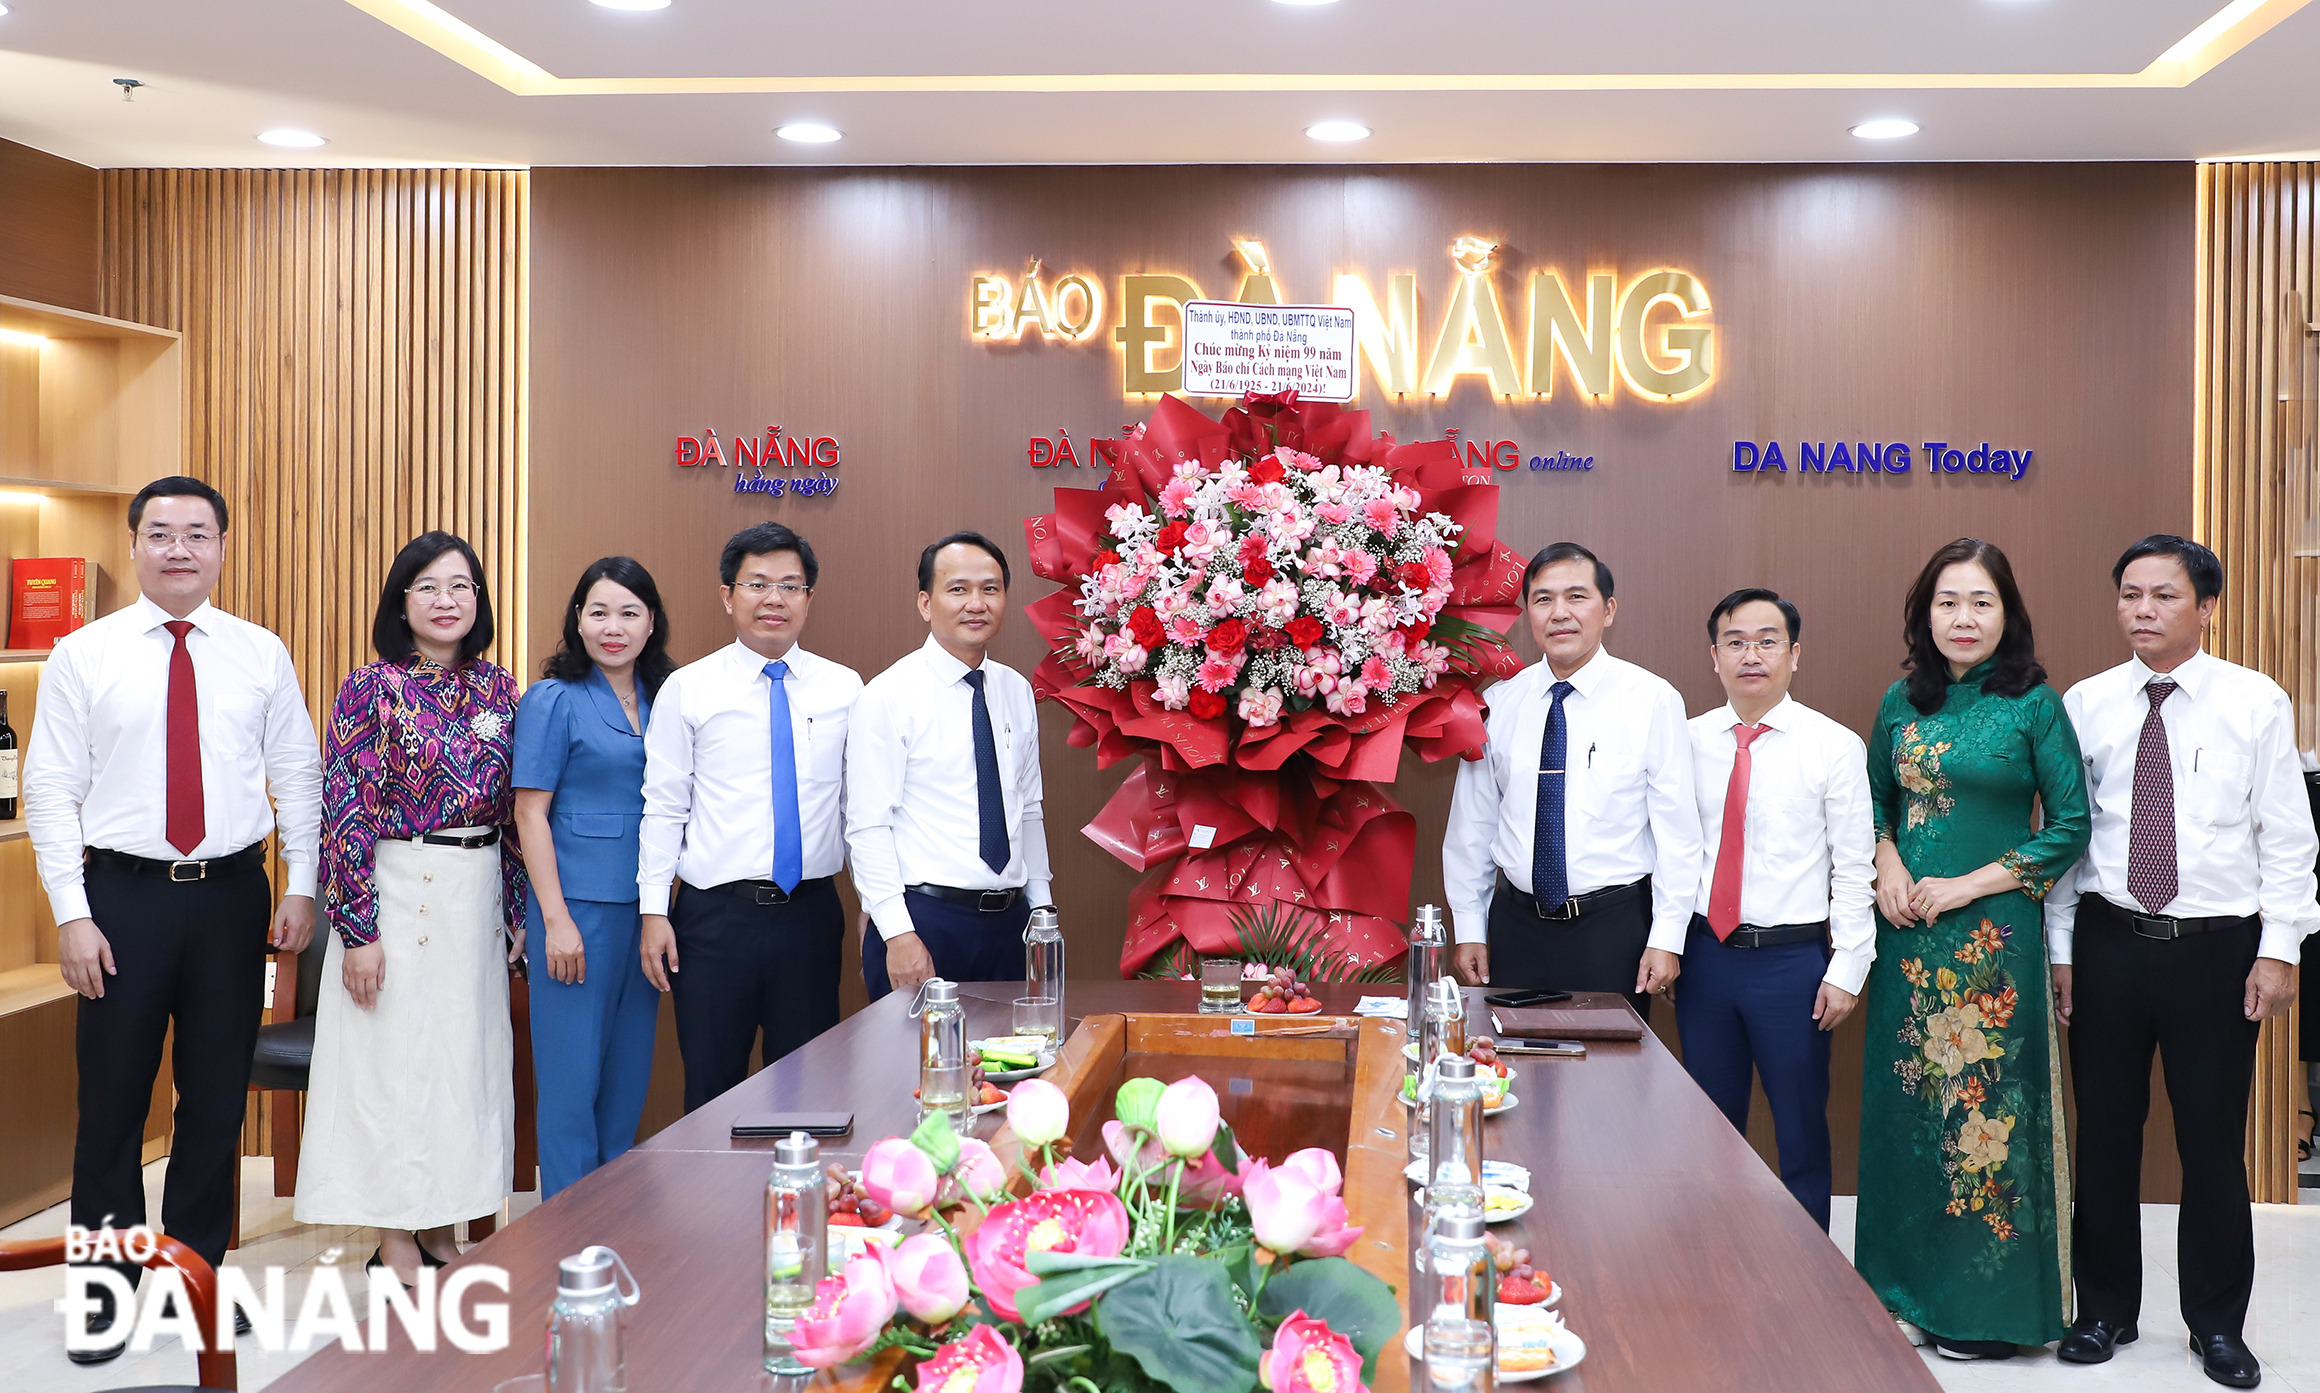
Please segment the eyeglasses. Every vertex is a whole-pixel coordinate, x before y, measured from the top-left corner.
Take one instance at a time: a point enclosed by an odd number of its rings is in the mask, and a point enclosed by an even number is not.
[[[1779,637],[1755,640],[1735,639],[1725,641],[1718,646],[1727,654],[1736,659],[1752,653],[1770,656],[1780,651],[1788,641]]]
[[[736,582],[731,588],[739,592],[746,592],[752,600],[763,599],[770,592],[779,594],[784,600],[793,600],[812,591],[811,586],[793,582],[769,582],[758,580]]]
[[[447,593],[456,604],[472,603],[477,593],[477,588],[472,582],[465,580],[456,580],[443,587],[432,581],[426,581],[407,588],[406,594],[428,604]]]
[[[166,552],[181,543],[189,550],[205,551],[219,540],[217,533],[201,530],[178,531],[147,530],[141,534],[141,540],[148,549],[155,552]]]

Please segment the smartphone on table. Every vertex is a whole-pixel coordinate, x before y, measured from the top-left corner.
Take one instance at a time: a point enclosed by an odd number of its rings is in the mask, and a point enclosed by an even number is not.
[[[1556,991],[1541,989],[1518,989],[1514,991],[1485,995],[1485,1002],[1490,1006],[1516,1008],[1541,1006],[1571,999],[1572,993],[1565,991]]]

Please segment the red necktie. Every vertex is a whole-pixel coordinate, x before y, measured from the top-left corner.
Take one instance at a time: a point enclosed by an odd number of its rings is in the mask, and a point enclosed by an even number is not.
[[[204,799],[199,734],[196,676],[186,638],[193,625],[180,619],[163,625],[175,638],[170,661],[167,704],[166,789],[166,839],[183,856],[189,856],[205,837]]]
[[[1732,729],[1737,743],[1735,759],[1727,787],[1718,852],[1712,883],[1708,922],[1720,941],[1727,940],[1740,924],[1740,907],[1745,851],[1745,816],[1752,761],[1749,745],[1768,728],[1738,724]]]
[[[2178,687],[2172,679],[2158,678],[2147,684],[2148,709],[2138,743],[2130,821],[2129,890],[2149,914],[2159,914],[2175,899],[2178,891],[2178,865],[2170,748],[2160,706]]]

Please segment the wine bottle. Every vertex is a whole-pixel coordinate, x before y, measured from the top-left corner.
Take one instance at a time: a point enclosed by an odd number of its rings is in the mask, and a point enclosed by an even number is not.
[[[19,797],[19,765],[18,738],[8,719],[6,690],[0,690],[0,821],[12,820],[20,816]]]

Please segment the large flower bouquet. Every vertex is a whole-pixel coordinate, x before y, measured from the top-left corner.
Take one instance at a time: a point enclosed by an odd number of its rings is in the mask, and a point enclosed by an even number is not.
[[[1513,618],[1522,562],[1494,537],[1497,491],[1485,472],[1469,477],[1448,440],[1405,445],[1368,431],[1367,412],[1254,395],[1216,421],[1168,396],[1147,424],[1094,446],[1112,472],[1099,490],[1057,489],[1057,512],[1027,522],[1035,571],[1066,586],[1029,609],[1052,651],[1033,677],[1036,690],[1074,712],[1073,743],[1095,745],[1102,765],[1142,752],[1156,764],[1131,776],[1087,831],[1119,859],[1152,873],[1135,896],[1121,970],[1132,973],[1163,952],[1232,952],[1234,913],[1271,904],[1324,916],[1333,951],[1361,966],[1396,956],[1415,846],[1413,820],[1387,796],[1405,742],[1429,760],[1478,754],[1484,740],[1477,679],[1512,674],[1516,660],[1500,635]]]
[[[1363,1231],[1349,1224],[1337,1161],[1319,1147],[1295,1153],[1276,1167],[1240,1154],[1209,1084],[1193,1076],[1164,1087],[1155,1079],[1130,1080],[1117,1091],[1114,1120],[1103,1127],[1109,1160],[1055,1159],[1055,1144],[1069,1133],[1069,1100],[1042,1079],[1017,1084],[1006,1111],[1023,1153],[1020,1197],[1007,1198],[1008,1178],[986,1143],[958,1138],[938,1113],[908,1138],[885,1138],[865,1155],[860,1185],[877,1202],[928,1225],[891,1251],[872,1245],[819,1285],[812,1308],[797,1320],[792,1341],[801,1363],[826,1370],[892,1347],[915,1354],[918,1393],[1016,1393],[1024,1388],[1072,1393],[1246,1393],[1260,1385],[1277,1393],[1350,1393],[1367,1385],[1378,1353],[1402,1323],[1399,1305],[1387,1284],[1342,1257]]]

